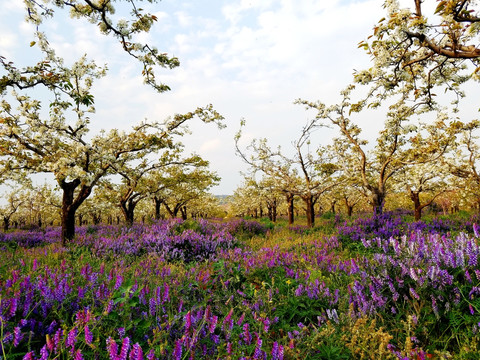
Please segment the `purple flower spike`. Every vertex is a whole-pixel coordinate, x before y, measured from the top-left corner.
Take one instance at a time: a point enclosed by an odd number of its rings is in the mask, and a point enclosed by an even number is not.
[[[31,351],[27,353],[23,358],[23,360],[34,360],[34,355],[33,351]]]
[[[157,360],[157,357],[156,359],[154,351],[155,350],[151,349],[146,356],[147,360]]]
[[[180,339],[175,341],[175,347],[173,353],[173,359],[176,360],[181,360],[182,354],[182,344]]]
[[[117,357],[118,347],[115,341],[110,337],[108,337],[106,341],[107,345],[107,350],[109,355],[109,359],[112,360],[117,360]]]
[[[253,359],[261,359],[263,358],[262,353],[263,353],[261,349],[262,344],[262,340],[257,335],[257,338],[255,350],[253,355]]]
[[[475,223],[473,225],[473,230],[476,238],[479,238],[480,236],[480,230],[479,226]]]
[[[49,355],[46,345],[44,345],[40,351],[40,359],[38,360],[47,360],[49,356]]]
[[[249,345],[250,345],[252,338],[252,337],[249,331],[249,324],[247,323],[246,322],[243,326],[243,338],[246,344]]]
[[[276,341],[275,341],[272,348],[272,360],[283,360],[284,352],[283,346],[278,344]]]
[[[119,357],[118,356],[118,360],[127,360],[128,353],[130,348],[130,341],[129,337],[125,337],[122,342],[122,345]]]
[[[208,325],[208,329],[211,335],[212,333],[213,335],[213,331],[214,333],[218,321],[218,317],[215,315],[213,315],[210,320],[209,327]]]
[[[15,327],[14,330],[14,338],[13,343],[15,347],[18,346],[22,339],[23,339],[24,335],[21,331],[20,327]]]
[[[78,331],[76,327],[69,332],[66,341],[66,346],[69,347],[73,348],[77,340]]]
[[[84,358],[81,352],[81,350],[77,350],[75,353],[74,360],[84,360]]]
[[[418,300],[420,299],[419,295],[417,294],[413,288],[409,288],[409,293],[410,291],[411,296]]]
[[[130,353],[129,360],[143,360],[143,352],[141,346],[137,343],[135,343],[132,348],[132,350]]]
[[[88,325],[89,324],[85,325],[84,330],[85,338],[85,342],[89,345],[91,345],[93,341],[93,335],[88,326]]]
[[[185,316],[185,333],[188,333],[190,329],[192,324],[191,313],[189,310]]]

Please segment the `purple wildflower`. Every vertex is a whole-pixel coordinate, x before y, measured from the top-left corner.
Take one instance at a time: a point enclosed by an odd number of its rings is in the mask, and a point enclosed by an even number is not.
[[[24,336],[24,335],[21,331],[20,327],[15,327],[14,330],[14,338],[13,343],[15,347],[19,345],[19,344],[22,340]]]
[[[155,358],[155,353],[153,349],[151,349],[146,356],[147,360],[157,360],[156,356]]]
[[[262,345],[262,341],[258,335],[257,336],[256,345],[252,359],[261,359],[263,358],[262,353],[261,347]]]
[[[411,296],[418,300],[420,299],[419,295],[417,294],[413,288],[409,288],[409,293],[410,291]]]
[[[238,326],[241,326],[243,322],[245,317],[245,313],[242,313],[242,314],[238,320],[237,323]]]
[[[468,281],[469,282],[471,283],[472,281],[471,277],[467,268],[465,271],[465,277]]]
[[[191,313],[189,310],[185,316],[185,333],[188,333],[190,329],[192,324]]]
[[[218,317],[214,315],[210,318],[210,322],[208,328],[208,329],[211,335],[214,332],[217,324],[218,318]]]
[[[143,352],[141,346],[137,343],[135,343],[132,348],[132,351],[130,352],[129,359],[132,360],[143,360]]]
[[[233,322],[232,318],[233,312],[233,307],[229,312],[225,318],[223,322],[223,328],[222,326],[223,331],[227,334],[227,339],[229,339],[230,334],[229,334],[233,327]]]
[[[85,342],[89,345],[91,345],[93,341],[93,335],[88,326],[88,323],[84,328]]]
[[[84,360],[83,356],[80,349],[78,349],[75,353],[74,360]]]
[[[58,329],[53,338],[53,340],[54,352],[57,353],[59,345],[60,345],[62,339],[63,331],[62,329]]]
[[[475,236],[475,237],[479,238],[480,236],[480,231],[479,227],[475,222],[473,225],[473,229]]]
[[[109,356],[110,360],[117,360],[118,347],[115,341],[110,337],[108,337],[106,341],[107,345],[107,349]]]
[[[7,344],[11,342],[14,338],[14,336],[11,332],[7,332],[7,334],[6,332],[2,341],[3,344]]]
[[[38,360],[47,360],[49,355],[46,345],[44,345],[40,351],[40,359]]]
[[[252,337],[249,331],[249,324],[247,323],[246,322],[243,326],[243,332],[242,336],[244,340],[247,345],[250,345],[252,338]]]
[[[272,348],[272,360],[283,360],[284,352],[283,346],[278,344],[276,341],[275,341]]]
[[[119,357],[118,356],[118,360],[127,360],[128,353],[130,348],[130,341],[129,337],[125,337],[122,342],[122,345]]]
[[[69,347],[73,348],[77,340],[78,331],[76,327],[69,332],[66,341],[66,346]]]
[[[180,339],[179,339],[175,341],[175,347],[172,355],[174,360],[181,360],[182,354],[182,344]]]
[[[29,351],[31,352],[26,353],[24,357],[23,356],[23,360],[34,360],[34,353],[33,351]]]
[[[120,287],[123,281],[123,277],[121,275],[117,275],[116,280],[114,287],[115,290],[118,290]]]

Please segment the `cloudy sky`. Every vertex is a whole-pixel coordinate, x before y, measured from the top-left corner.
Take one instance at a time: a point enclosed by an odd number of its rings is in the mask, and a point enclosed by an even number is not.
[[[211,169],[221,175],[222,183],[212,191],[216,194],[230,194],[242,182],[240,171],[247,168],[235,154],[233,137],[239,128],[240,119],[245,118],[244,145],[254,138],[268,138],[272,145],[289,149],[306,120],[313,115],[300,106],[292,104],[295,99],[320,100],[328,104],[339,100],[338,92],[351,81],[353,70],[369,67],[369,57],[357,47],[358,42],[367,38],[376,22],[383,17],[382,0],[251,0],[165,0],[152,4],[141,5],[159,18],[151,32],[141,39],[157,46],[161,51],[179,57],[182,66],[173,70],[160,70],[156,76],[171,87],[170,93],[158,94],[142,83],[139,66],[122,51],[114,39],[99,34],[95,26],[82,21],[70,21],[66,12],[59,11],[53,20],[47,21],[42,27],[58,54],[68,61],[73,61],[85,53],[99,63],[108,63],[109,74],[96,84],[95,91],[97,113],[92,117],[92,131],[113,127],[127,129],[133,124],[144,119],[163,119],[172,114],[185,112],[210,103],[225,117],[226,129],[220,130],[213,125],[192,123],[193,134],[182,139],[188,152],[196,152],[211,162]],[[23,21],[24,14],[21,1],[0,0],[0,55],[21,65],[29,64],[35,55],[28,45],[33,38],[33,28]],[[315,139],[320,143],[328,141],[328,135],[318,133]]]

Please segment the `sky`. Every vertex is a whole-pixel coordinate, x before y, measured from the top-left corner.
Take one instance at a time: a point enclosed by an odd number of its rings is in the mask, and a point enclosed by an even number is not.
[[[314,114],[293,103],[296,99],[319,100],[329,105],[340,100],[339,92],[351,82],[353,71],[371,66],[369,56],[356,46],[371,34],[374,24],[384,16],[383,0],[251,0],[163,0],[152,4],[146,3],[141,5],[157,16],[158,20],[149,34],[141,36],[141,40],[158,47],[160,51],[179,58],[181,66],[173,70],[161,69],[156,73],[157,79],[171,87],[171,92],[159,94],[142,83],[140,68],[120,47],[115,39],[100,34],[95,26],[84,21],[71,21],[66,12],[58,11],[54,18],[41,26],[57,53],[70,63],[84,54],[102,64],[107,62],[109,71],[106,77],[95,83],[94,91],[97,113],[91,117],[92,132],[113,128],[128,129],[143,119],[161,120],[176,113],[183,113],[211,103],[225,118],[226,129],[221,130],[210,124],[191,122],[192,134],[182,138],[186,153],[195,152],[210,162],[210,168],[222,178],[220,185],[212,189],[213,194],[231,194],[243,182],[240,172],[249,169],[235,153],[233,139],[240,126],[240,120],[245,118],[246,124],[241,143],[244,147],[254,138],[266,138],[273,147],[281,146],[286,151],[292,147],[291,143],[299,136],[302,127]],[[35,55],[28,45],[33,39],[33,27],[25,23],[22,1],[0,0],[0,55],[21,65],[27,65]],[[315,134],[315,139],[319,144],[328,142],[332,135],[327,131]]]

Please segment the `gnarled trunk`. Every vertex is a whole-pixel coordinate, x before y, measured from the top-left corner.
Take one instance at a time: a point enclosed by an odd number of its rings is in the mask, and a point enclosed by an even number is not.
[[[185,205],[180,208],[180,209],[182,220],[187,220],[187,207]]]
[[[311,228],[314,227],[315,221],[314,200],[312,195],[307,195],[301,197],[305,204],[305,210],[307,221],[307,226]]]
[[[10,222],[10,218],[6,216],[4,216],[3,219],[3,228],[4,232],[7,232],[9,228]]]
[[[272,201],[267,202],[268,216],[270,221],[275,222],[276,222],[277,216],[277,200],[275,199]]]
[[[374,216],[376,214],[382,214],[385,202],[385,197],[386,195],[384,191],[380,189],[374,189],[372,190],[371,203]]]
[[[422,210],[423,208],[420,202],[420,197],[419,193],[414,191],[410,191],[410,197],[414,204],[414,217],[415,221],[419,221],[421,218]]]
[[[153,199],[155,208],[155,212],[154,216],[156,220],[160,220],[161,216],[160,212],[161,208],[162,200],[159,198],[155,196]]]
[[[120,207],[124,216],[127,226],[129,226],[133,225],[134,219],[134,211],[137,203],[133,201],[129,200],[127,201],[121,200],[120,203]]]
[[[62,203],[61,223],[62,231],[61,235],[62,241],[62,245],[66,245],[67,241],[72,240],[75,235],[75,214],[80,205],[87,199],[91,192],[92,186],[83,185],[75,198],[74,195],[75,190],[80,184],[80,179],[76,179],[68,183],[66,180],[59,181],[60,186],[63,190]]]

